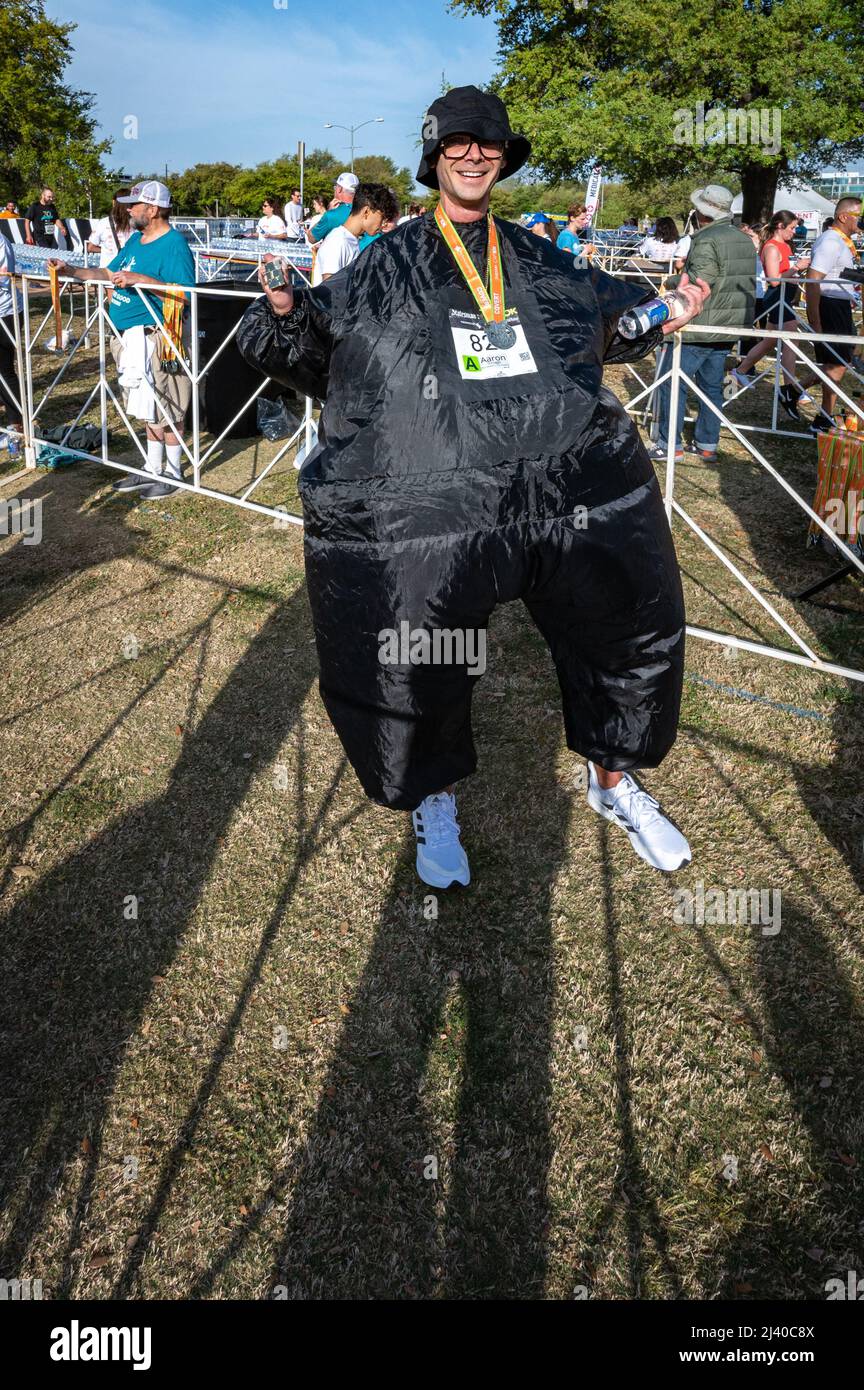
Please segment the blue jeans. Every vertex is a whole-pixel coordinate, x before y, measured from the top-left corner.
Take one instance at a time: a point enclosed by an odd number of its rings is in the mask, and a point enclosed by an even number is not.
[[[681,370],[697,384],[709,399],[722,410],[724,406],[723,386],[727,351],[726,346],[683,344],[681,352]],[[720,419],[700,399],[693,437],[695,447],[714,452],[718,444],[721,425]],[[665,451],[669,440],[669,420],[671,393],[671,378],[658,387],[659,403],[659,432],[658,443]],[[675,447],[679,449],[688,396],[686,384],[682,380],[679,384],[678,413],[675,441]],[[671,367],[673,346],[670,342],[661,348],[659,375]]]

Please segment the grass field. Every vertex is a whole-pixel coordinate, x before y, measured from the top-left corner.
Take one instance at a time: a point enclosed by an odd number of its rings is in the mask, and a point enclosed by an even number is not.
[[[636,1298],[821,1299],[827,1279],[864,1267],[864,1048],[862,691],[848,682],[691,640],[678,745],[661,769],[644,777],[689,835],[694,862],[672,878],[653,872],[584,803],[579,762],[564,748],[556,682],[547,652],[519,606],[498,610],[490,631],[489,670],[474,699],[480,771],[460,793],[460,817],[475,879],[469,891],[437,897],[437,918],[414,873],[410,821],[365,801],[320,704],[299,529],[183,494],[155,506],[109,496],[110,472],[84,464],[1,490],[43,500],[43,543],[2,539],[3,944],[0,1007],[4,1083],[1,1276],[42,1279],[45,1297]],[[804,517],[726,435],[716,467],[689,458],[679,470],[680,501],[826,658],[864,668],[864,595],[856,580],[797,606],[786,596],[831,567],[828,555],[804,549]],[[783,646],[790,643],[712,555],[675,522],[690,622]],[[677,924],[672,893],[696,885],[780,890],[783,927]],[[239,492],[276,447],[239,441],[225,450],[204,482]],[[767,456],[809,497],[815,481],[815,444],[768,441]],[[296,474],[288,462],[263,484],[263,500],[296,508]],[[67,419],[93,364],[75,365],[47,417]],[[768,415],[768,392],[754,395],[752,418]]]

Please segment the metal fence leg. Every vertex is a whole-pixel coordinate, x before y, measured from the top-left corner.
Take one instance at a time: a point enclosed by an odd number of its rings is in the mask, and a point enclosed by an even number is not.
[[[668,521],[671,529],[675,474],[675,456],[677,445],[677,424],[680,383],[682,341],[680,332],[675,332],[674,337],[670,385],[670,395],[665,490],[665,507]]]
[[[194,485],[200,487],[200,432],[199,353],[198,318],[198,294],[191,294],[191,336],[192,344],[191,361],[192,383],[192,414],[193,434],[192,449]]]

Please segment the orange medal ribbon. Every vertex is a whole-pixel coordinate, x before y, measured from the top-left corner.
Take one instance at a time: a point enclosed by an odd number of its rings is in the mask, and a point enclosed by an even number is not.
[[[852,252],[853,256],[856,261],[860,259],[861,254],[855,244],[849,236],[839,228],[835,227],[831,228],[838,233]]]
[[[468,286],[487,325],[491,323],[503,324],[505,316],[505,307],[501,255],[497,231],[492,215],[488,213],[488,268],[489,292],[485,287],[468,252],[451,221],[439,202],[435,209],[435,220],[449,249]]]

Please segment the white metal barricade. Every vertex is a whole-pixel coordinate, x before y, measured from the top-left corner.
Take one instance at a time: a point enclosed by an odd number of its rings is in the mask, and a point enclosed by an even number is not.
[[[700,540],[723,564],[797,646],[797,652],[775,647],[696,626],[687,626],[688,634],[701,639],[741,649],[845,678],[864,682],[864,672],[824,661],[751,582],[717,544],[684,509],[674,495],[676,472],[675,456],[678,403],[682,383],[708,408],[760,466],[774,479],[835,546],[846,562],[864,576],[864,560],[859,549],[849,546],[839,547],[837,537],[831,528],[747,437],[746,428],[735,424],[681,368],[682,336],[675,333],[670,366],[657,377],[648,390],[652,392],[667,380],[670,384],[665,492],[665,506],[671,527],[674,515],[679,516]],[[821,367],[807,359],[797,346],[799,342],[859,343],[857,337],[747,328],[736,328],[729,331],[743,338],[770,338],[788,342],[823,382],[829,381]],[[830,383],[849,410],[861,421],[860,429],[864,430],[864,406],[857,403],[836,383]],[[685,330],[688,334],[716,335],[716,327],[689,324]],[[639,400],[638,395],[625,406],[631,412]]]
[[[823,660],[675,498],[675,423],[682,383],[720,419],[721,423],[834,544],[839,544],[833,530],[765,457],[748,436],[756,428],[738,425],[714,403],[681,368],[682,337],[678,332],[673,335],[670,365],[627,403],[626,410],[638,416],[638,406],[668,380],[670,384],[669,416],[670,422],[665,485],[665,504],[670,526],[677,515],[795,644],[797,651],[776,647],[690,624],[686,630],[693,637],[857,681],[864,681],[864,672]],[[107,282],[89,282],[92,299],[85,298],[83,330],[38,403],[34,392],[33,355],[51,312],[50,308],[34,329],[31,323],[32,284],[44,286],[46,277],[33,272],[22,275],[23,312],[14,316],[27,467],[36,467],[36,445],[45,442],[39,431],[41,411],[95,326],[98,331],[98,379],[67,432],[76,426],[98,396],[102,438],[100,455],[72,449],[79,456],[123,472],[144,473],[108,457],[108,407],[110,401],[145,463],[147,453],[111,383],[108,344],[114,330],[107,312],[106,295],[111,287]],[[191,329],[190,362],[178,361],[192,383],[192,440],[182,440],[183,454],[192,471],[192,480],[177,484],[181,489],[301,526],[303,519],[281,507],[266,506],[250,496],[292,446],[304,436],[303,453],[308,453],[315,441],[312,399],[306,399],[303,422],[240,496],[202,486],[201,473],[243,412],[262,394],[271,379],[264,379],[217,438],[205,445],[201,436],[199,389],[209,370],[237,333],[236,324],[202,367],[198,335],[198,303],[203,296],[231,296],[253,301],[261,292],[202,286],[184,288],[190,300]],[[822,382],[828,380],[822,368],[805,358],[799,344],[821,342],[859,343],[858,338],[746,327],[729,329],[736,338],[786,341]],[[864,409],[836,383],[831,383],[844,405],[864,423]],[[843,559],[864,576],[864,563],[856,549],[843,547]],[[160,320],[146,297],[147,286],[135,285],[155,326],[168,339]],[[717,329],[690,324],[685,331],[695,336],[716,334]],[[171,425],[163,409],[164,423]]]
[[[111,381],[115,370],[109,344],[116,333],[108,313],[107,296],[113,287],[106,281],[70,282],[91,292],[84,299],[83,325],[77,339],[73,339],[57,373],[37,400],[34,385],[34,354],[44,343],[43,335],[53,312],[50,305],[41,320],[32,314],[34,286],[44,289],[47,277],[35,271],[16,277],[22,287],[22,313],[15,318],[25,442],[25,457],[28,467],[35,468],[37,447],[46,444],[39,416],[90,336],[98,336],[97,380],[66,430],[67,437],[97,400],[102,438],[100,455],[70,448],[67,452],[122,472],[143,473],[108,457],[109,405],[113,406],[129,438],[146,464],[146,448]],[[243,414],[271,384],[271,378],[264,378],[216,438],[208,442],[202,439],[200,389],[214,365],[237,333],[238,321],[202,366],[200,355],[198,308],[200,297],[230,297],[250,301],[259,297],[260,290],[223,289],[216,286],[182,287],[190,302],[189,362],[178,354],[176,366],[187,374],[191,384],[191,438],[179,437],[184,460],[191,467],[192,479],[176,483],[181,489],[300,525],[301,518],[282,507],[267,506],[253,499],[252,494],[292,447],[302,442],[304,456],[313,448],[316,436],[312,399],[305,398],[304,417],[299,427],[280,446],[276,454],[240,496],[203,486],[200,475]],[[171,345],[160,318],[146,295],[147,285],[134,286],[159,334]],[[158,425],[171,426],[171,420],[157,398]]]

